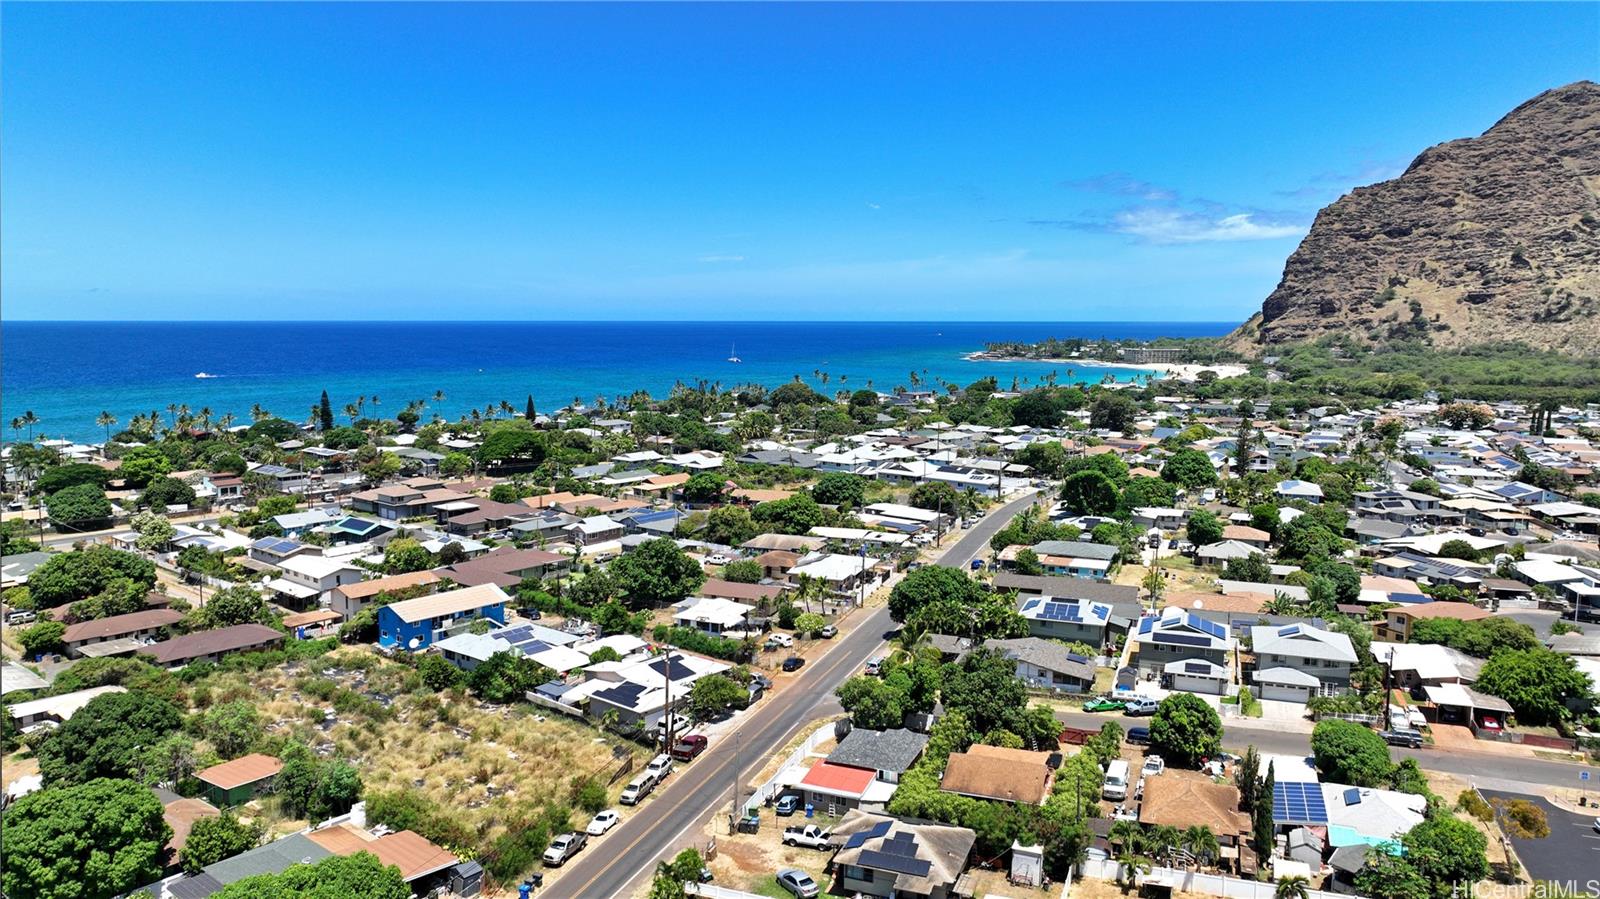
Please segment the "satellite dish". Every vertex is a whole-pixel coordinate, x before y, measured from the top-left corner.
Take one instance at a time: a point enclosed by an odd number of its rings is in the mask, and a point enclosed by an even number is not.
[[[419,648],[422,644],[422,639],[420,636],[412,637],[408,644],[408,648],[414,650]]]

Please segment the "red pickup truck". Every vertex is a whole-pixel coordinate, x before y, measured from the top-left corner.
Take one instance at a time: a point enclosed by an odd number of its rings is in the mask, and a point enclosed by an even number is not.
[[[703,752],[708,744],[707,737],[700,735],[690,735],[680,739],[670,748],[670,755],[674,760],[685,761],[691,760]]]

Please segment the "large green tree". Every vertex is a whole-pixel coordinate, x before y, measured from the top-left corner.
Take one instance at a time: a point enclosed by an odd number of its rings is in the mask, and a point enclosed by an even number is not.
[[[1210,511],[1199,509],[1191,512],[1186,523],[1188,540],[1196,546],[1206,546],[1223,540],[1224,525],[1219,517]]]
[[[170,473],[173,469],[172,463],[158,447],[148,445],[132,449],[122,456],[117,474],[130,486],[141,489],[148,485],[152,480]]]
[[[152,746],[182,725],[182,716],[172,703],[143,691],[131,690],[100,695],[92,699],[41,743],[37,753],[41,772],[47,785],[84,783],[102,777],[122,778],[133,775],[139,747]]]
[[[1318,767],[1329,781],[1367,787],[1382,786],[1389,780],[1393,767],[1388,746],[1380,735],[1366,727],[1349,721],[1337,719],[1325,719],[1315,726],[1310,743]]]
[[[1479,691],[1500,697],[1510,704],[1522,723],[1535,725],[1554,723],[1570,714],[1569,702],[1591,694],[1587,676],[1577,669],[1571,657],[1540,647],[1526,650],[1500,650],[1485,663],[1474,687]]]
[[[1441,899],[1455,895],[1462,884],[1473,884],[1487,876],[1489,872],[1486,850],[1486,838],[1483,832],[1464,821],[1445,814],[1430,817],[1405,834],[1401,841],[1406,851],[1406,857],[1428,884],[1432,895]]]
[[[705,581],[704,570],[670,538],[658,538],[641,544],[612,563],[609,572],[624,592],[630,605],[636,609],[656,607],[681,600],[693,594]]]
[[[350,856],[330,856],[314,864],[296,864],[279,874],[248,877],[228,885],[213,895],[212,899],[410,899],[412,891],[402,878],[399,868],[392,865],[386,866],[372,853],[360,852]]]
[[[1218,712],[1198,696],[1187,693],[1174,693],[1161,701],[1150,725],[1151,746],[1169,762],[1181,767],[1196,767],[1201,759],[1216,756],[1221,747],[1222,725]]]
[[[980,649],[967,655],[959,665],[952,666],[945,675],[941,698],[946,709],[961,712],[971,724],[973,734],[983,734],[998,730],[1019,731],[1021,718],[1026,712],[1026,687],[1016,675],[1016,661],[985,649]]]
[[[1071,511],[1081,515],[1109,515],[1117,509],[1120,496],[1118,489],[1114,482],[1100,471],[1082,470],[1068,476],[1063,483],[1060,494],[1063,504]]]
[[[137,555],[116,550],[108,546],[96,544],[71,552],[55,554],[29,577],[30,594],[41,608],[74,602],[103,592],[111,582],[124,577],[147,589],[153,587],[156,579],[154,563]]]
[[[190,874],[198,873],[202,868],[254,848],[259,844],[264,832],[260,822],[245,823],[231,813],[225,813],[219,816],[201,818],[194,823],[179,857],[183,870]]]
[[[5,859],[0,879],[8,899],[102,899],[123,894],[160,879],[165,844],[172,832],[163,817],[163,805],[150,789],[132,781],[99,778],[77,785],[49,788],[26,795],[3,813]]]
[[[91,483],[64,488],[50,495],[46,502],[51,522],[59,529],[79,531],[96,529],[108,525],[113,512],[112,505],[101,488]]]
[[[978,603],[983,592],[981,585],[960,570],[943,566],[928,566],[912,571],[892,589],[888,603],[891,615],[895,621],[905,623],[920,609],[941,602],[950,602],[962,607]]]
[[[1161,477],[1185,489],[1214,486],[1218,481],[1216,470],[1206,454],[1196,449],[1185,447],[1175,451],[1164,464],[1161,471]]]
[[[819,503],[828,505],[858,507],[862,504],[865,498],[867,483],[866,479],[858,475],[845,472],[832,472],[822,475],[811,489],[813,498]]]
[[[1139,409],[1132,398],[1121,392],[1111,391],[1102,391],[1090,402],[1090,425],[1093,429],[1125,432],[1132,428]]]

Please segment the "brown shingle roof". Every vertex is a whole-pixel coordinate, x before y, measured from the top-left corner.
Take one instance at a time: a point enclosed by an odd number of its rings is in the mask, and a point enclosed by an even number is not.
[[[221,789],[228,790],[264,779],[276,775],[284,765],[278,758],[258,753],[254,753],[207,768],[196,773],[197,778]]]
[[[204,800],[193,798],[182,798],[164,806],[163,817],[174,833],[165,846],[175,853],[184,847],[195,822],[203,818],[220,816],[220,811]]]
[[[283,637],[282,633],[265,625],[250,623],[189,634],[140,648],[138,652],[151,656],[160,664],[182,663],[190,659],[281,641]]]
[[[941,786],[943,791],[1032,805],[1040,804],[1048,793],[1053,772],[1048,763],[1051,753],[975,744],[964,753],[954,753],[949,757]]]
[[[439,581],[440,577],[432,571],[420,571],[389,576],[340,586],[336,589],[348,599],[369,599],[382,592],[402,590]]]
[[[713,579],[708,579],[696,593],[701,596],[740,600],[758,600],[778,597],[783,592],[781,586],[752,584]]]
[[[1139,811],[1139,822],[1149,825],[1170,825],[1181,829],[1193,825],[1206,825],[1219,837],[1234,836],[1250,831],[1250,818],[1238,810],[1240,795],[1237,787],[1186,777],[1176,771],[1145,779],[1144,796]]]
[[[148,609],[141,611],[82,622],[69,626],[63,636],[63,642],[70,644],[91,640],[112,638],[156,627],[168,626],[183,620],[183,613],[168,609]]]

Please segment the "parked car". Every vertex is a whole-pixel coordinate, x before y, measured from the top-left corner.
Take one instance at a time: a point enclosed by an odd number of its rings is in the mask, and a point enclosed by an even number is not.
[[[766,642],[771,645],[785,648],[794,646],[794,639],[790,635],[781,633],[773,633],[768,637]]]
[[[810,875],[801,870],[793,868],[786,868],[777,872],[776,878],[778,885],[799,899],[813,899],[819,895],[820,888]]]
[[[1165,769],[1164,759],[1160,755],[1152,754],[1146,756],[1141,772],[1141,778],[1159,775],[1163,773]]]
[[[838,632],[837,626],[831,624],[827,624],[818,631],[818,636],[825,639],[830,639],[836,636]]]
[[[655,777],[647,773],[641,773],[632,780],[624,789],[618,801],[625,805],[636,805],[647,795],[652,791],[657,782]]]
[[[1150,729],[1147,727],[1133,727],[1128,729],[1125,738],[1128,743],[1135,744],[1148,744],[1150,741]]]
[[[36,621],[36,613],[32,611],[20,610],[9,613],[6,619],[6,625],[16,626],[31,624]]]
[[[800,802],[800,798],[796,794],[790,793],[782,796],[777,800],[774,807],[774,811],[776,815],[786,817],[792,815],[799,808]]]
[[[880,675],[884,659],[879,658],[872,658],[865,664],[864,674],[868,676],[875,676]]]
[[[1423,744],[1423,738],[1419,731],[1407,729],[1395,729],[1384,731],[1380,734],[1389,745],[1411,748],[1421,748]]]
[[[1095,712],[1117,710],[1123,709],[1126,704],[1125,700],[1108,695],[1091,698],[1084,703],[1083,709],[1087,712]]]
[[[700,735],[690,735],[678,740],[671,749],[670,753],[673,759],[681,761],[690,761],[707,749],[708,741],[707,737]]]
[[[1126,701],[1123,711],[1126,716],[1147,716],[1154,715],[1160,705],[1155,699],[1141,696],[1132,698]]]
[[[782,670],[786,672],[793,672],[798,670],[805,665],[805,659],[797,656],[790,656],[783,661],[781,665]]]
[[[752,671],[751,676],[751,683],[760,687],[764,690],[772,689],[773,683],[770,678],[763,674]]]
[[[546,865],[559,866],[578,852],[586,843],[587,835],[582,833],[568,832],[555,838],[543,854],[543,861]]]
[[[814,825],[804,825],[785,828],[783,835],[783,843],[790,846],[805,846],[809,848],[827,850],[834,848],[831,838],[831,832]]]
[[[585,833],[592,836],[600,836],[607,832],[620,821],[620,816],[615,810],[607,809],[596,814],[585,828]]]
[[[658,722],[658,734],[663,737],[668,733],[669,723],[671,731],[674,735],[686,732],[692,727],[692,721],[684,715],[675,713],[671,717],[670,722],[666,715]]]
[[[654,776],[658,782],[664,780],[672,771],[672,760],[669,754],[663,753],[656,756],[646,765],[645,772]]]
[[[1481,725],[1481,729],[1489,731],[1498,732],[1502,730],[1502,725],[1497,716],[1486,715],[1482,718]]]

